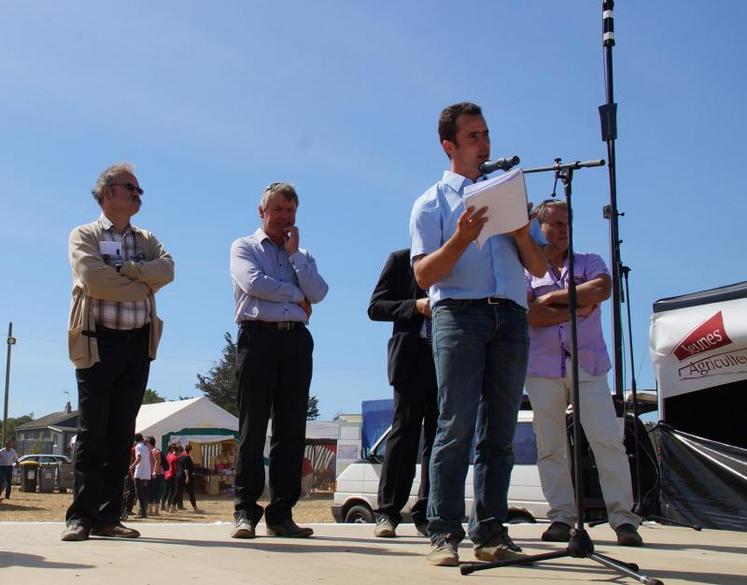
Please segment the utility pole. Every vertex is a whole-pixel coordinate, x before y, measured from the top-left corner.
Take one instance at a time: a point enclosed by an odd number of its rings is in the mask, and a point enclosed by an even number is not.
[[[11,363],[11,352],[12,346],[16,343],[16,339],[12,335],[12,330],[13,326],[12,322],[9,322],[7,341],[6,369],[5,384],[4,416],[3,419],[2,445],[5,446],[7,442],[7,429],[8,417],[9,395],[10,369]]]

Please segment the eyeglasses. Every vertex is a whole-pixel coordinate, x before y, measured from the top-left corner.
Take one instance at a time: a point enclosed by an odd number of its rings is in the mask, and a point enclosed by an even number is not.
[[[129,182],[124,183],[112,184],[108,186],[114,187],[117,186],[121,186],[125,188],[129,191],[132,192],[137,191],[139,195],[143,195],[144,191],[143,189]]]

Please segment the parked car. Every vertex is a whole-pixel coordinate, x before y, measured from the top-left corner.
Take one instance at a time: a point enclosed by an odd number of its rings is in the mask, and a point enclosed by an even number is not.
[[[355,523],[369,523],[374,521],[373,511],[377,506],[377,494],[380,475],[387,439],[391,431],[390,427],[375,444],[367,458],[352,463],[337,477],[331,510],[336,522]],[[509,505],[513,508],[512,521],[533,521],[534,517],[546,517],[549,507],[542,493],[537,465],[537,453],[535,435],[532,427],[533,415],[532,410],[520,410],[513,445],[515,461],[508,495]],[[408,503],[402,513],[404,519],[409,519],[409,508],[416,502],[420,481],[420,463],[418,462]],[[468,515],[471,510],[473,499],[473,466],[471,460],[465,483],[465,510]],[[527,513],[520,512],[523,508]]]
[[[12,480],[13,484],[18,485],[20,484],[20,465],[25,461],[33,461],[42,464],[71,464],[72,462],[70,458],[66,455],[48,454],[28,454],[19,457],[17,464],[13,468],[13,476]]]

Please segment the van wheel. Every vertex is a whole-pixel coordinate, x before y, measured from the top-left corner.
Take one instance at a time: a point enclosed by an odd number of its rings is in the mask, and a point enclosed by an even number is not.
[[[374,520],[372,511],[366,506],[362,505],[355,505],[349,509],[345,516],[345,523],[373,523]]]

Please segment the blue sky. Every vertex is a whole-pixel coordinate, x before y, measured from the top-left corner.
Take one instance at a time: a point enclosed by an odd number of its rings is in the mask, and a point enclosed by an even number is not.
[[[312,393],[319,397],[322,418],[359,410],[361,400],[390,397],[386,376],[387,324],[369,322],[365,310],[388,251],[409,246],[408,219],[412,202],[439,177],[448,163],[437,141],[436,120],[443,106],[466,99],[481,104],[491,130],[493,157],[518,154],[524,167],[548,165],[556,156],[568,160],[606,158],[596,109],[605,101],[600,2],[484,1],[465,4],[424,0],[415,2],[127,2],[4,2],[0,22],[0,107],[3,122],[0,161],[2,285],[0,331],[12,320],[18,342],[13,351],[10,416],[61,410],[68,391],[76,403],[74,371],[66,355],[66,331],[71,282],[65,247],[70,229],[98,216],[90,190],[99,172],[114,161],[131,160],[145,192],[144,206],[133,222],[154,231],[176,259],[176,281],[158,294],[159,310],[166,324],[158,361],[153,363],[149,386],[168,398],[199,395],[193,384],[221,354],[224,331],[235,333],[228,256],[231,241],[257,228],[257,200],[264,185],[279,180],[294,182],[302,198],[298,218],[302,246],[310,250],[331,287],[327,300],[315,307],[310,326],[316,342]],[[711,3],[636,0],[616,2],[615,97],[619,104],[618,193],[623,262],[631,268],[631,305],[638,388],[654,387],[647,347],[650,309],[656,299],[744,280],[743,247],[745,96],[743,24],[747,5],[736,0]],[[609,256],[608,226],[600,211],[609,198],[607,169],[578,171],[574,183],[577,248]],[[529,198],[537,202],[549,194],[553,178],[546,174],[528,176]]]

